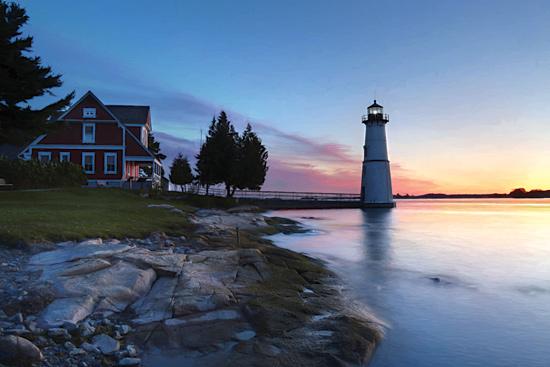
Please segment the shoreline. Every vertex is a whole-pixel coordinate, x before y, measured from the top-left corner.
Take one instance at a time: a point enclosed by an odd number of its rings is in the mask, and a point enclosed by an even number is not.
[[[186,237],[172,237],[157,233],[145,239],[73,242],[44,246],[25,255],[23,250],[3,249],[2,255],[9,251],[20,260],[8,274],[15,275],[6,282],[3,275],[3,292],[10,281],[21,292],[2,299],[0,306],[8,315],[1,320],[2,335],[17,335],[34,343],[43,357],[42,365],[59,365],[68,358],[76,364],[84,362],[88,365],[155,365],[173,363],[198,363],[205,366],[270,364],[284,366],[309,366],[362,365],[368,362],[382,334],[374,318],[346,304],[338,288],[341,280],[319,260],[278,247],[263,236],[278,233],[292,233],[303,230],[298,222],[286,218],[266,217],[261,213],[244,211],[252,208],[227,210],[198,209],[191,218],[195,229]],[[127,289],[119,295],[116,285],[122,278]],[[75,257],[75,248],[82,253]],[[79,294],[79,287],[87,290]]]

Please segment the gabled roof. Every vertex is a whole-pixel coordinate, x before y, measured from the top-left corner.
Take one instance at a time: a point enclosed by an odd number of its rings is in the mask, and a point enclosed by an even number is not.
[[[127,124],[147,124],[150,108],[149,106],[120,105],[105,105],[122,123]]]

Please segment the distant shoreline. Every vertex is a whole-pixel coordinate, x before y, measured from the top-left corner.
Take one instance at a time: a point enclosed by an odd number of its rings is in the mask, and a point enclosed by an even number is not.
[[[503,198],[526,199],[533,199],[550,198],[550,190],[535,190],[527,191],[521,188],[520,189],[516,189],[507,194],[500,193],[484,194],[454,194],[432,193],[417,195],[403,195],[399,194],[393,196],[396,199],[467,199],[490,198]]]

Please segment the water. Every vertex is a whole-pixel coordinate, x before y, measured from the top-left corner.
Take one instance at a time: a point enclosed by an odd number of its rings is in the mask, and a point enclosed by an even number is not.
[[[323,258],[343,279],[351,295],[365,304],[387,324],[386,336],[375,354],[371,366],[405,366],[550,366],[550,200],[505,200],[442,200],[400,201],[395,210],[305,210],[277,211],[272,214],[296,219],[317,230],[310,234],[272,236],[279,246]]]

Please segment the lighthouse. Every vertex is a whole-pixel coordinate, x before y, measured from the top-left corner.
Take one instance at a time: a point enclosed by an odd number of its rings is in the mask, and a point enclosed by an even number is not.
[[[390,166],[387,147],[386,132],[385,128],[389,120],[389,116],[383,112],[383,107],[374,100],[374,103],[367,108],[367,115],[362,116],[362,123],[366,126],[364,149],[364,157],[362,169],[361,198],[364,207],[395,207],[395,203],[393,200]]]

